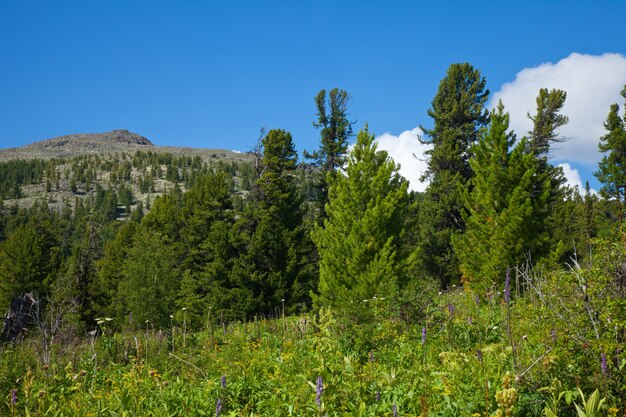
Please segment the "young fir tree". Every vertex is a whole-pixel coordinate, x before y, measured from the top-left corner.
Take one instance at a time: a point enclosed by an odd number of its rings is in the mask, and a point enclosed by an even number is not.
[[[466,63],[450,65],[445,77],[441,82],[428,114],[435,121],[432,129],[421,128],[430,139],[427,143],[433,144],[433,148],[426,152],[429,158],[428,165],[424,178],[430,178],[430,183],[420,207],[420,238],[421,244],[420,261],[425,271],[432,277],[439,280],[442,287],[447,287],[449,283],[458,280],[460,276],[457,256],[452,249],[451,241],[454,235],[462,233],[465,227],[461,214],[463,204],[462,191],[473,174],[468,162],[472,154],[471,147],[477,140],[479,129],[488,123],[488,111],[484,108],[490,92],[485,87],[486,82],[478,70]]]
[[[598,169],[594,174],[603,185],[600,191],[601,195],[607,199],[614,199],[618,207],[620,223],[623,218],[624,205],[626,201],[626,158],[626,103],[623,119],[619,113],[620,109],[618,104],[614,104],[610,106],[610,111],[604,124],[607,134],[600,138],[599,149],[605,154],[599,164]],[[626,85],[620,94],[626,99]]]
[[[455,236],[453,243],[454,248],[459,257],[464,282],[483,295],[495,286],[499,288],[504,278],[507,267],[512,267],[523,262],[534,240],[545,238],[536,234],[535,230],[529,227],[534,215],[532,194],[534,177],[537,169],[533,155],[527,152],[525,138],[515,146],[515,134],[507,131],[509,126],[509,115],[503,112],[504,107],[500,102],[495,113],[491,113],[491,123],[488,130],[484,131],[478,142],[473,148],[473,156],[469,163],[475,175],[470,179],[471,191],[466,191],[464,195],[466,211],[464,217],[466,229],[464,234]]]
[[[317,307],[326,306],[339,307],[354,301],[358,302],[376,296],[391,296],[408,280],[408,271],[415,261],[414,253],[403,246],[403,239],[407,233],[405,221],[411,208],[407,191],[408,183],[398,172],[398,167],[384,151],[377,151],[373,136],[366,128],[358,133],[357,142],[350,155],[345,173],[338,172],[330,184],[327,216],[322,225],[314,230],[313,239],[318,249],[320,260],[320,274],[318,292],[314,297],[314,302]]]

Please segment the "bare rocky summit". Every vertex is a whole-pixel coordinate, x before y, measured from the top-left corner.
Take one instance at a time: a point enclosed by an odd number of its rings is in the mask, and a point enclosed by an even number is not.
[[[148,138],[126,130],[114,130],[109,132],[101,133],[73,134],[35,142],[21,147],[0,149],[0,162],[19,159],[41,159],[45,160],[55,158],[71,159],[78,156],[95,154],[104,155],[120,152],[133,154],[138,151],[148,151],[178,155],[199,156],[204,159],[217,158],[224,158],[232,160],[250,160],[250,155],[225,150],[198,148],[163,146],[156,146]]]
[[[0,149],[0,161],[14,159],[37,159],[68,158],[88,154],[104,154],[118,152],[132,152],[140,150],[149,150],[155,146],[149,139],[127,130],[115,130],[105,133],[83,134],[73,134],[40,141],[21,147],[16,148]]]

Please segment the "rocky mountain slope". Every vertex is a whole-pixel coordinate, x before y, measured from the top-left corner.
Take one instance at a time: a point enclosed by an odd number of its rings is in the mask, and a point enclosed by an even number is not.
[[[226,150],[198,148],[163,146],[156,146],[148,138],[126,130],[115,130],[105,133],[73,134],[40,141],[21,147],[0,149],[0,162],[19,159],[44,159],[61,158],[68,159],[85,155],[103,155],[123,152],[132,154],[138,151],[149,151],[161,153],[170,153],[174,155],[199,156],[203,159],[216,158],[225,158],[231,160],[250,160],[249,155]]]

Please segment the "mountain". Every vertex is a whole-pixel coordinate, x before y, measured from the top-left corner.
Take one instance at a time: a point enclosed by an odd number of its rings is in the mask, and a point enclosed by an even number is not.
[[[238,160],[250,160],[249,155],[226,150],[198,148],[163,146],[156,146],[148,138],[126,130],[114,130],[109,132],[101,133],[72,134],[40,141],[21,147],[0,149],[0,162],[19,159],[44,159],[61,158],[68,159],[85,155],[103,155],[123,152],[132,154],[138,151],[150,151],[160,153],[170,153],[174,155],[199,156],[204,159],[215,158],[222,158]]]

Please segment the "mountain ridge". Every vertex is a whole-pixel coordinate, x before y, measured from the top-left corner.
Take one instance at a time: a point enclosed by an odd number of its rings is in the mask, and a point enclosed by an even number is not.
[[[0,162],[21,159],[29,160],[36,159],[46,160],[56,158],[71,158],[84,155],[97,154],[104,155],[120,152],[133,153],[139,151],[151,151],[161,153],[170,153],[177,155],[199,156],[204,159],[224,157],[247,159],[244,154],[229,150],[170,146],[158,146],[154,144],[147,138],[139,134],[123,129],[118,129],[107,132],[99,133],[86,133],[70,134],[38,141],[20,147],[6,148],[0,148]]]

